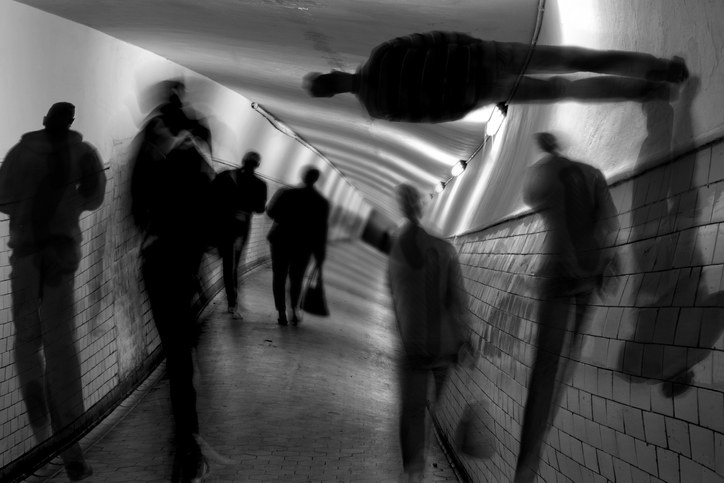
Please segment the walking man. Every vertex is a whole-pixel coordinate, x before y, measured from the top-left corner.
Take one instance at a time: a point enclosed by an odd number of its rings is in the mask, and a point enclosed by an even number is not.
[[[567,372],[567,361],[575,359],[580,346],[580,338],[590,313],[590,301],[593,294],[602,287],[605,273],[616,263],[615,253],[605,250],[605,241],[618,229],[617,212],[604,176],[601,171],[587,164],[568,159],[561,154],[557,139],[550,133],[537,133],[536,140],[545,156],[530,167],[526,178],[523,196],[526,203],[539,212],[547,227],[544,250],[548,257],[536,275],[542,279],[539,295],[540,299],[537,315],[538,329],[535,343],[536,353],[529,381],[520,439],[520,445],[514,482],[527,483],[535,480],[540,456],[550,421],[554,419]]]
[[[281,190],[271,199],[266,213],[275,221],[268,235],[271,248],[273,279],[273,292],[279,325],[287,325],[286,304],[286,281],[288,275],[290,282],[290,300],[292,308],[292,325],[299,324],[298,306],[302,287],[303,278],[312,254],[320,271],[325,258],[328,226],[329,202],[313,187],[320,176],[320,171],[315,168],[309,168],[303,173],[303,186]]]
[[[223,276],[228,305],[228,311],[236,319],[243,319],[237,304],[238,296],[238,269],[242,253],[250,232],[252,213],[264,213],[267,197],[267,184],[256,175],[255,171],[260,165],[261,157],[257,152],[249,151],[243,156],[241,168],[223,171],[216,176],[212,186],[212,190],[216,200],[217,231],[219,252],[223,262]]]
[[[304,78],[305,87],[313,97],[330,97],[347,91],[356,95],[371,117],[395,121],[418,122],[444,122],[460,119],[473,110],[486,105],[513,103],[548,102],[565,99],[600,101],[644,100],[652,98],[669,98],[671,84],[680,84],[688,78],[688,70],[682,58],[662,59],[649,54],[625,51],[597,50],[571,46],[538,45],[533,48],[527,44],[481,40],[462,33],[434,31],[403,36],[382,43],[373,50],[367,62],[354,73],[335,71],[327,74],[311,73]],[[606,74],[579,79],[558,75],[578,72]],[[529,74],[558,74],[548,78],[535,77]]]
[[[199,286],[197,278],[202,257],[208,242],[211,182],[214,172],[203,153],[209,151],[210,133],[200,120],[188,117],[183,104],[184,85],[179,82],[171,87],[167,100],[141,131],[131,182],[132,208],[134,220],[144,237],[141,249],[142,273],[153,316],[166,359],[166,368],[169,380],[175,435],[175,452],[172,481],[186,483],[200,481],[209,472],[209,465],[201,450],[194,378],[193,351],[197,342],[197,333],[192,302]]]
[[[404,350],[399,364],[400,390],[402,403],[400,419],[400,440],[406,482],[423,482],[425,462],[425,415],[430,373],[434,379],[436,399],[440,394],[450,367],[458,362],[458,354],[463,347],[465,338],[467,302],[456,250],[449,243],[426,232],[419,223],[422,212],[421,196],[417,188],[404,184],[397,188],[398,201],[407,221],[394,236],[389,258],[388,275],[394,310]]]
[[[76,335],[74,297],[75,273],[80,263],[82,235],[78,218],[83,211],[98,209],[104,198],[106,179],[101,161],[94,147],[83,141],[82,135],[70,129],[75,113],[74,104],[60,101],[52,106],[43,120],[44,130],[26,133],[7,155],[0,168],[0,211],[9,215],[10,226],[12,315],[16,333],[14,351],[19,383],[31,425],[39,444],[49,437],[47,420],[55,433],[69,426],[84,413],[80,362],[75,345]],[[77,443],[73,443],[61,454],[69,480],[76,481],[89,477],[93,473]]]

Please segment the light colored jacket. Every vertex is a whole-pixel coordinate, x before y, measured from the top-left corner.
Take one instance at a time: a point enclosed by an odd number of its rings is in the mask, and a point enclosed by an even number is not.
[[[389,259],[388,278],[395,312],[406,356],[422,366],[432,367],[446,364],[455,360],[464,339],[468,309],[459,262],[454,247],[447,242],[429,234],[418,225],[408,222],[395,235]]]

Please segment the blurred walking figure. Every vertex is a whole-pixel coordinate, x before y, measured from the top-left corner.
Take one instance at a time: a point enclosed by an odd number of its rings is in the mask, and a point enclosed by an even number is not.
[[[425,412],[430,372],[434,378],[436,398],[440,394],[449,368],[457,362],[460,350],[463,345],[466,328],[467,301],[456,251],[452,245],[427,233],[419,224],[422,208],[421,194],[412,186],[403,184],[397,188],[398,201],[407,221],[394,236],[389,258],[388,277],[396,317],[404,350],[400,364],[401,417],[400,424],[400,435],[404,471],[408,481],[422,481],[425,464]]]
[[[19,143],[10,150],[0,168],[0,211],[9,215],[10,226],[12,315],[15,328],[14,354],[21,392],[27,409],[28,418],[39,443],[48,438],[48,419],[55,434],[72,424],[84,413],[80,364],[75,344],[76,336],[74,299],[75,274],[81,259],[81,231],[78,218],[83,211],[98,209],[104,198],[106,179],[98,153],[78,132],[70,130],[75,114],[75,107],[66,101],[52,104],[43,121],[44,129],[24,134]],[[80,445],[74,443],[61,454],[68,477],[74,482],[92,475],[92,469],[85,460]]]
[[[547,226],[546,245],[541,251],[549,256],[537,274],[541,278],[540,301],[537,315],[538,331],[535,343],[536,354],[528,384],[528,394],[525,407],[515,481],[519,483],[533,481],[549,422],[555,415],[561,390],[560,381],[566,378],[566,367],[559,367],[563,356],[568,360],[578,349],[581,331],[587,318],[590,300],[595,291],[601,289],[605,271],[611,270],[616,258],[604,249],[606,241],[618,229],[617,214],[604,175],[592,166],[565,158],[560,153],[557,139],[551,133],[540,133],[536,135],[537,144],[547,155],[529,168],[524,189],[524,201],[540,213]],[[572,324],[568,321],[573,314]]]
[[[267,185],[254,172],[260,164],[261,157],[257,152],[251,151],[244,155],[241,168],[224,171],[217,175],[212,184],[212,191],[215,198],[215,214],[217,218],[218,248],[223,261],[223,273],[229,313],[233,314],[233,318],[238,319],[243,318],[237,305],[238,293],[238,267],[243,249],[249,236],[252,214],[264,212],[267,199]]]
[[[320,272],[325,259],[328,227],[329,203],[314,187],[320,176],[320,171],[311,167],[305,170],[302,178],[303,184],[299,187],[280,190],[274,195],[267,208],[267,213],[274,222],[268,234],[271,250],[273,281],[273,291],[275,306],[278,312],[278,325],[287,325],[286,302],[286,281],[288,276],[290,283],[290,301],[292,309],[292,324],[299,324],[299,302],[304,274],[313,254]]]
[[[175,457],[172,480],[184,482],[197,481],[207,473],[209,468],[199,444],[199,426],[196,405],[196,391],[193,384],[194,367],[192,351],[196,345],[197,337],[192,301],[198,289],[197,279],[201,258],[208,243],[211,181],[214,173],[202,153],[209,150],[209,131],[200,121],[186,114],[183,103],[184,85],[180,82],[168,83],[167,99],[157,110],[140,133],[131,182],[132,210],[135,222],[144,235],[141,250],[143,276],[153,316],[166,358],[166,368],[170,385],[172,409],[175,423]]]
[[[602,51],[570,46],[535,46],[529,60],[530,45],[481,40],[462,33],[437,31],[400,37],[382,43],[373,50],[368,61],[353,74],[336,71],[327,74],[311,73],[304,78],[305,87],[313,97],[329,97],[348,91],[356,95],[371,117],[395,121],[420,122],[441,122],[457,120],[476,108],[499,103],[526,103],[567,99],[590,100],[642,100],[654,97],[669,98],[669,83],[681,83],[688,77],[688,71],[682,58],[663,59],[647,54],[623,51]],[[576,79],[557,76],[546,78],[528,77],[539,74],[563,74],[585,72],[607,75]]]

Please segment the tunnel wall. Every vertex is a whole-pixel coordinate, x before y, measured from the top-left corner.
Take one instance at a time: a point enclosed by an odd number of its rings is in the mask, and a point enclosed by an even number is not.
[[[724,2],[703,1],[663,3],[656,0],[545,0],[538,45],[578,46],[598,50],[617,50],[644,53],[663,58],[679,55],[685,59],[691,74],[690,82],[673,96],[675,129],[659,130],[657,115],[650,115],[639,102],[565,101],[550,103],[517,104],[514,95],[503,127],[469,163],[465,172],[451,181],[443,191],[432,200],[425,221],[444,235],[450,236],[489,226],[501,219],[526,208],[520,195],[525,169],[541,155],[533,140],[533,133],[549,130],[557,135],[566,155],[596,166],[610,179],[622,176],[646,163],[659,162],[670,150],[685,151],[718,138],[724,131],[724,62],[719,61],[724,44],[724,32],[719,19],[724,18]],[[580,74],[561,74],[570,79],[589,76]],[[651,130],[658,131],[659,137],[650,136]]]
[[[594,297],[589,306],[590,319],[583,327],[578,348],[569,342],[562,359],[570,373],[558,372],[563,391],[543,448],[539,471],[545,481],[663,481],[712,482],[724,479],[724,342],[720,338],[724,324],[724,143],[721,138],[685,155],[615,181],[610,185],[619,213],[620,229],[607,245],[619,255],[621,263],[616,275],[607,280],[605,293]],[[538,316],[536,267],[545,257],[540,248],[547,230],[536,213],[523,213],[487,228],[454,238],[471,301],[472,341],[478,352],[474,369],[457,369],[436,413],[446,435],[452,441],[464,407],[481,402],[487,410],[477,409],[476,421],[488,426],[495,449],[495,455],[482,461],[458,453],[464,468],[474,481],[511,481],[514,474],[528,383],[535,350]],[[694,379],[674,387],[670,381],[673,376],[691,370]],[[673,388],[684,392],[675,397],[664,395]]]
[[[270,199],[278,188],[298,183],[304,167],[312,164],[321,170],[320,190],[332,203],[330,240],[359,236],[368,208],[359,194],[329,164],[290,137],[283,135],[251,108],[249,100],[160,57],[83,26],[13,2],[1,2],[0,7],[0,58],[4,59],[0,85],[5,115],[0,120],[0,156],[4,156],[25,132],[41,129],[43,117],[52,103],[62,100],[76,104],[76,119],[72,127],[99,150],[108,183],[103,204],[97,210],[81,214],[82,258],[75,280],[75,338],[80,357],[85,414],[71,426],[42,441],[36,441],[29,424],[18,381],[14,354],[15,330],[12,312],[11,276],[8,217],[0,213],[0,480],[11,480],[27,472],[50,455],[60,444],[86,431],[126,396],[160,359],[159,342],[139,271],[139,249],[142,238],[131,221],[129,187],[133,139],[143,124],[145,114],[144,89],[164,79],[183,77],[187,84],[187,97],[196,110],[207,115],[213,137],[213,167],[217,172],[238,165],[244,152],[254,149],[263,156],[258,172],[268,183]],[[255,216],[241,269],[247,270],[269,259],[266,237],[271,221],[264,214]],[[204,292],[195,303],[198,309],[222,286],[219,256],[210,252],[204,259],[201,275]]]

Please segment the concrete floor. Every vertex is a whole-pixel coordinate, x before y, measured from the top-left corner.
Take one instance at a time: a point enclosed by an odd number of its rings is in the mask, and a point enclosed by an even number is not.
[[[385,257],[361,244],[347,243],[330,247],[325,275],[331,318],[306,317],[299,326],[278,327],[271,294],[271,269],[262,268],[245,277],[241,288],[244,320],[234,320],[226,312],[225,295],[218,295],[201,316],[203,331],[198,353],[200,379],[197,385],[201,435],[229,464],[221,464],[211,458],[212,471],[207,482],[269,481],[305,481],[396,482],[401,474],[401,459],[397,433],[398,411],[397,383],[394,361],[399,348],[385,280]],[[88,458],[96,473],[88,482],[158,482],[169,480],[171,463],[171,421],[168,383],[160,369],[126,406],[136,406],[116,422],[87,451]],[[433,434],[429,437],[426,482],[458,481]],[[63,472],[48,481],[65,481]]]

